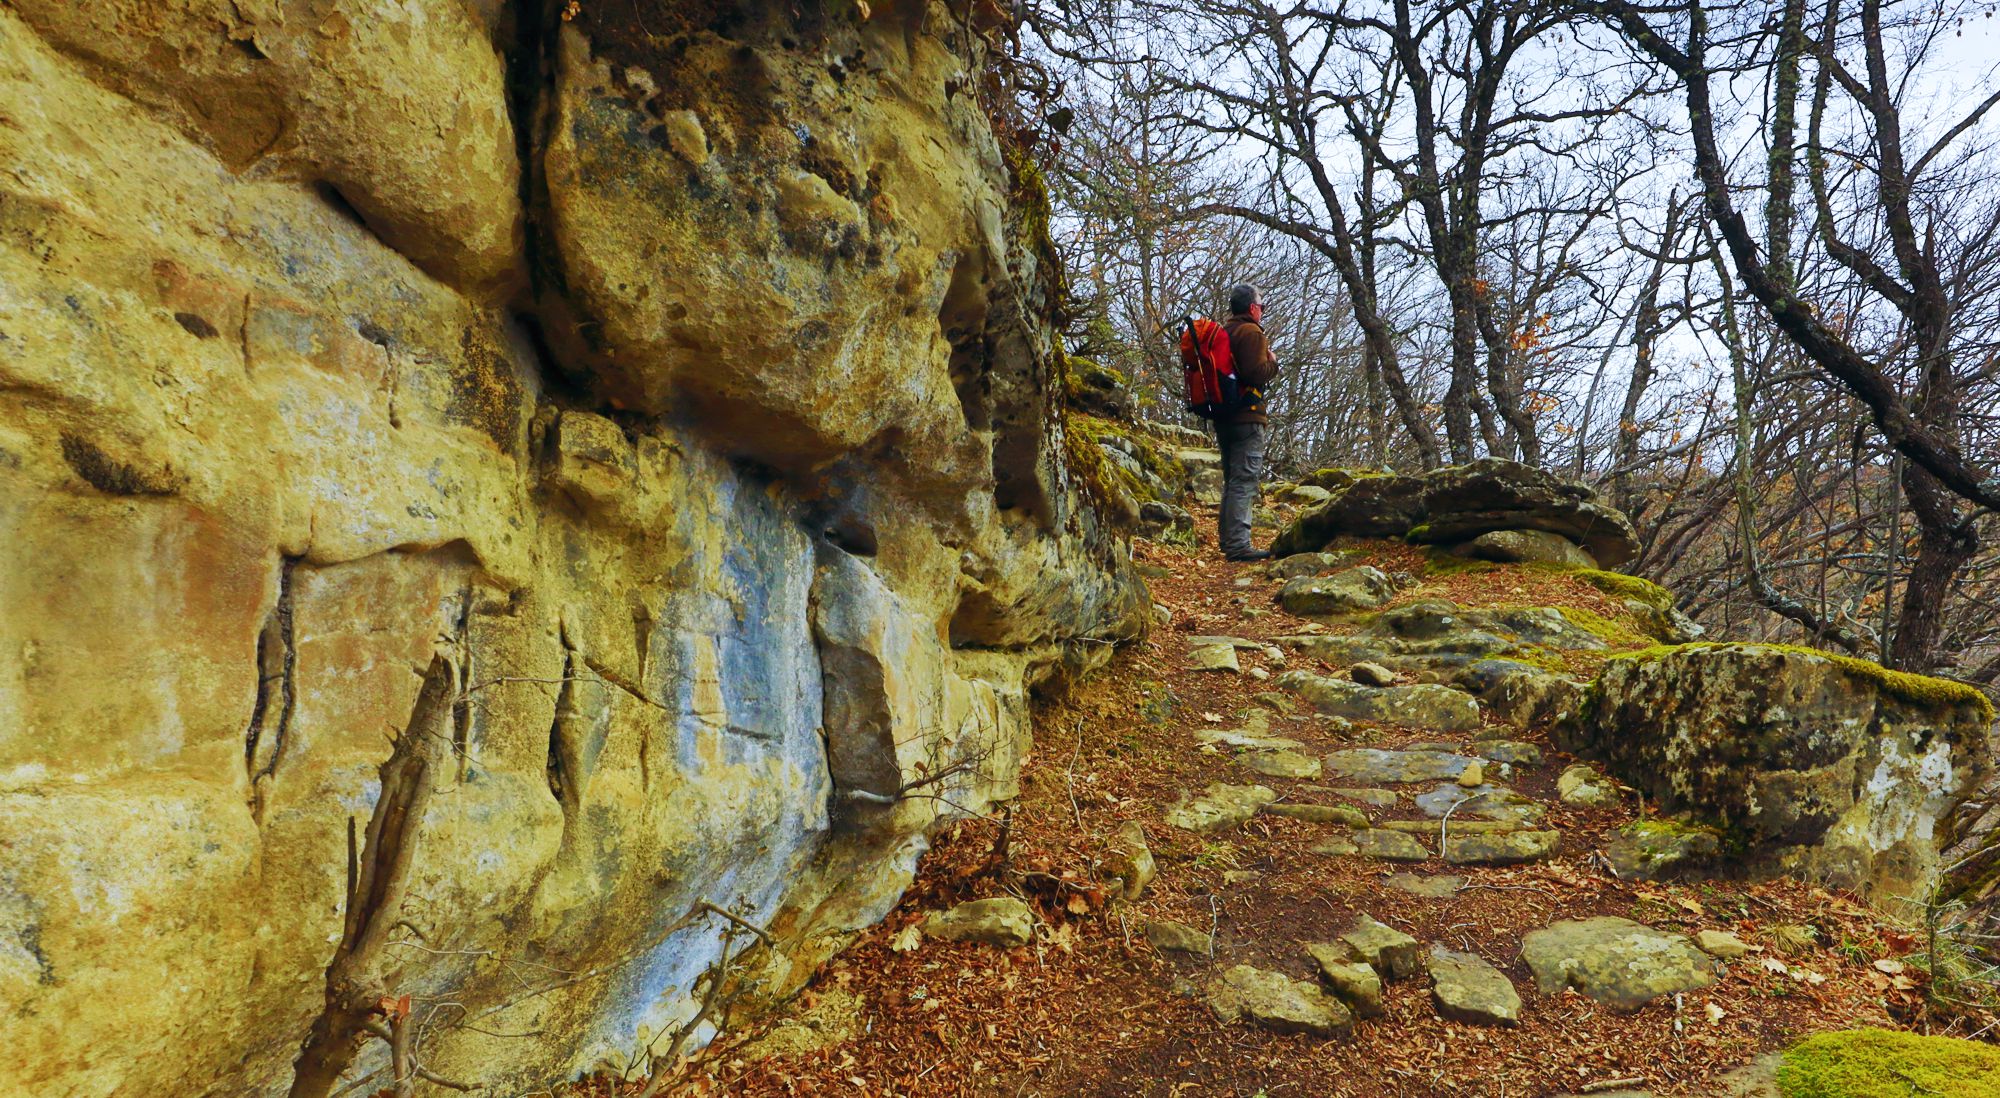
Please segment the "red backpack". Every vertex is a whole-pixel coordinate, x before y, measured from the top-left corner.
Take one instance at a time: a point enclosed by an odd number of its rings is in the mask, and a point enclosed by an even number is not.
[[[1234,368],[1231,341],[1223,325],[1207,318],[1184,316],[1179,346],[1184,373],[1187,409],[1191,414],[1209,419],[1215,419],[1237,407],[1242,399]]]

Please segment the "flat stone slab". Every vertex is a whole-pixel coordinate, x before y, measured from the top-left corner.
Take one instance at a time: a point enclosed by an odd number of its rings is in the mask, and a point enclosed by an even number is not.
[[[1428,876],[1409,873],[1394,873],[1385,880],[1389,886],[1414,896],[1429,899],[1446,899],[1455,895],[1465,884],[1465,878],[1451,875]]]
[[[1279,685],[1297,692],[1320,713],[1442,732],[1465,732],[1480,727],[1479,704],[1469,695],[1446,686],[1427,684],[1373,687],[1301,671],[1289,671],[1278,677]]]
[[[1404,751],[1369,748],[1352,748],[1332,752],[1324,758],[1325,769],[1334,776],[1361,783],[1414,783],[1455,779],[1473,761],[1463,756],[1432,750]]]
[[[1475,954],[1458,952],[1433,945],[1429,957],[1434,1004],[1440,1016],[1448,1020],[1470,1024],[1512,1026],[1518,1022],[1521,1001],[1515,988],[1503,973]]]
[[[1473,748],[1475,753],[1485,760],[1519,766],[1540,766],[1544,760],[1540,746],[1530,743],[1506,740],[1490,740],[1476,743]]]
[[[1734,934],[1726,931],[1707,929],[1697,932],[1694,938],[1696,946],[1709,955],[1725,960],[1740,959],[1750,951],[1750,947]]]
[[[1338,943],[1347,949],[1350,958],[1366,963],[1387,980],[1400,979],[1422,971],[1426,965],[1421,945],[1417,939],[1364,913],[1360,915],[1349,929],[1338,936]]]
[[[1548,996],[1569,987],[1616,1010],[1635,1010],[1662,996],[1704,988],[1716,982],[1718,964],[1685,937],[1619,917],[1607,916],[1563,921],[1528,934],[1523,941],[1521,957],[1534,974],[1539,991]]]
[[[1199,671],[1216,671],[1239,672],[1240,666],[1235,647],[1219,643],[1191,647],[1187,654],[1186,664],[1189,669]]]
[[[1398,803],[1399,797],[1394,791],[1378,788],[1334,788],[1329,791],[1338,796],[1376,807],[1392,807]]]
[[[1205,996],[1212,1010],[1225,1021],[1244,1021],[1277,1033],[1301,1033],[1324,1037],[1342,1037],[1351,1033],[1353,1016],[1345,1005],[1310,982],[1294,980],[1282,974],[1237,964],[1209,982]]]
[[[1309,853],[1326,856],[1352,856],[1359,853],[1358,846],[1347,836],[1333,836],[1317,841],[1307,848]]]
[[[1206,728],[1198,728],[1193,733],[1198,742],[1247,750],[1298,750],[1306,747],[1303,742],[1286,737],[1265,735],[1248,729],[1238,729],[1222,730]]]
[[[1234,827],[1251,818],[1262,807],[1277,799],[1278,793],[1262,785],[1234,785],[1213,782],[1203,794],[1187,797],[1165,813],[1165,821],[1171,825],[1199,833],[1208,833]]]
[[[1379,860],[1415,862],[1429,860],[1431,852],[1414,836],[1405,832],[1383,829],[1366,829],[1352,832],[1349,838],[1359,855]]]
[[[1462,819],[1455,816],[1448,822],[1448,831],[1452,834],[1495,834],[1521,830],[1520,825],[1510,821]],[[1379,822],[1376,826],[1426,836],[1436,836],[1440,834],[1442,820],[1391,820]]]
[[[1316,963],[1323,978],[1332,991],[1359,1018],[1381,1017],[1385,1012],[1383,1002],[1383,983],[1379,974],[1367,963],[1353,959],[1345,946],[1337,943],[1315,943],[1306,945],[1306,950]]]
[[[1538,822],[1546,812],[1546,806],[1505,786],[1485,784],[1468,788],[1455,785],[1444,785],[1414,797],[1414,801],[1429,817],[1441,819],[1449,815],[1454,822],[1463,819],[1479,818],[1521,824]]]
[[[1299,576],[1288,580],[1278,594],[1278,602],[1286,611],[1303,616],[1335,615],[1375,609],[1387,602],[1394,594],[1395,586],[1389,576],[1372,566],[1362,565],[1323,576]]]
[[[1556,831],[1511,831],[1482,834],[1470,833],[1453,833],[1453,829],[1447,829],[1443,853],[1446,864],[1503,866],[1538,862],[1551,857],[1560,846],[1560,833]]]
[[[1146,923],[1145,932],[1148,941],[1158,950],[1204,955],[1213,955],[1213,940],[1210,935],[1185,924],[1169,920],[1151,920]]]
[[[1241,649],[1260,649],[1266,647],[1264,642],[1238,637],[1222,635],[1192,635],[1186,638],[1186,642],[1191,648],[1223,645]]]
[[[1334,824],[1359,829],[1369,828],[1369,818],[1358,809],[1345,805],[1331,805],[1292,803],[1274,803],[1265,806],[1262,810],[1265,814],[1274,815],[1320,824]]]
[[[1013,897],[997,897],[961,903],[947,910],[933,913],[926,918],[921,930],[928,936],[949,941],[970,941],[1010,948],[1025,945],[1033,939],[1033,913],[1025,902]]]
[[[1238,757],[1238,761],[1248,768],[1262,775],[1297,780],[1313,780],[1319,778],[1322,772],[1322,764],[1320,760],[1293,750],[1285,749],[1248,751]]]

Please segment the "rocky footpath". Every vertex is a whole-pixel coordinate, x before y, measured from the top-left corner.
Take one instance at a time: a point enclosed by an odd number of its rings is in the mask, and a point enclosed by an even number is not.
[[[1440,546],[1321,527],[1312,549],[1264,564],[1222,564],[1167,543],[1139,547],[1164,627],[1061,711],[1016,804],[1000,819],[965,825],[929,859],[915,894],[819,988],[868,998],[871,1033],[765,1063],[723,1052],[707,1076],[759,1098],[845,1084],[918,1095],[980,1090],[1039,1095],[1148,1092],[1655,1096],[1774,1095],[1782,1071],[1865,1073],[1984,1061],[1986,1046],[1941,1038],[1921,1056],[1863,1030],[1929,1017],[1946,977],[1904,919],[1900,897],[1936,881],[1955,808],[1985,769],[1985,711],[1950,684],[1766,646],[1687,644],[1667,591],[1566,557],[1494,562],[1454,550],[1506,527]],[[933,936],[1001,899],[1034,919],[1027,945]],[[1341,487],[1276,492],[1301,525],[1323,522]],[[1568,515],[1599,505],[1574,486],[1545,494]],[[1515,507],[1504,518],[1532,531],[1533,515]],[[1512,475],[1488,462],[1477,477]]]
[[[250,1095],[388,1085],[388,1030],[414,1032],[423,1071],[510,1092],[706,1041],[717,1001],[784,996],[897,902],[941,812],[977,811],[1016,794],[1032,690],[1092,666],[1145,627],[1147,606],[1122,543],[1098,516],[1068,432],[1040,178],[1019,150],[996,139],[976,91],[990,25],[922,0],[862,7],[314,1],[286,5],[18,0],[0,16],[0,651],[0,1092],[48,1095]]]

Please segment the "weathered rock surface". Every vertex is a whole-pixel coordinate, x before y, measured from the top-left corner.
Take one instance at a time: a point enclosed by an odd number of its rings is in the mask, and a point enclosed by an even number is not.
[[[1427,962],[1433,983],[1433,1002],[1440,1016],[1448,1020],[1479,1025],[1515,1025],[1518,1020],[1521,1003],[1518,993],[1505,975],[1476,954],[1455,951],[1433,945]]]
[[[1295,803],[1273,803],[1263,807],[1265,813],[1312,823],[1335,824],[1352,828],[1366,828],[1370,825],[1366,814],[1351,806]]]
[[[1440,732],[1467,731],[1479,725],[1479,704],[1466,693],[1431,684],[1383,687],[1372,687],[1303,671],[1289,671],[1277,677],[1278,686],[1295,691],[1320,713],[1352,719],[1380,721]]]
[[[1145,934],[1149,943],[1159,950],[1192,954],[1209,955],[1213,953],[1213,940],[1210,934],[1171,920],[1150,920],[1146,923]]]
[[[1304,780],[1318,779],[1322,771],[1322,762],[1317,759],[1294,750],[1280,748],[1276,749],[1246,751],[1238,760],[1249,769],[1266,776]]]
[[[1620,1010],[1634,1010],[1662,996],[1707,987],[1717,979],[1716,964],[1687,938],[1623,918],[1606,916],[1560,922],[1524,937],[1521,957],[1533,973],[1540,993],[1550,996],[1570,986],[1591,999]]]
[[[1222,783],[1212,783],[1203,794],[1186,796],[1166,813],[1166,821],[1173,826],[1200,833],[1208,833],[1237,826],[1255,815],[1259,809],[1277,799],[1278,793],[1262,785],[1241,786]]]
[[[1560,844],[1560,833],[1555,831],[1505,831],[1479,833],[1448,829],[1444,843],[1443,856],[1448,865],[1513,865],[1541,861],[1553,856]]]
[[[1120,894],[1127,900],[1137,900],[1156,875],[1157,865],[1145,836],[1143,825],[1137,820],[1129,820],[1120,825],[1104,857],[1101,872],[1105,879],[1118,882]]]
[[[1540,530],[1499,530],[1482,534],[1455,547],[1454,555],[1505,563],[1550,563],[1597,569],[1599,563],[1590,553],[1562,535]]]
[[[1583,713],[1559,730],[1566,748],[1602,760],[1611,772],[1669,812],[1686,812],[1722,827],[1753,870],[1795,873],[1882,900],[1919,893],[1935,878],[1945,823],[1956,806],[1979,786],[1992,765],[1988,708],[1968,690],[1916,676],[1893,677],[1872,666],[1779,646],[1702,644],[1608,662]]]
[[[1683,870],[1699,869],[1713,862],[1721,852],[1720,836],[1714,829],[1690,825],[1671,819],[1649,819],[1630,822],[1617,828],[1606,843],[1604,853],[1614,875],[1623,880],[1654,880],[1671,876]]]
[[[1371,783],[1408,783],[1455,779],[1473,760],[1454,753],[1431,750],[1393,750],[1370,748],[1353,748],[1333,752],[1324,758],[1325,766],[1333,775],[1350,780]]]
[[[1386,574],[1371,566],[1364,565],[1323,576],[1302,576],[1289,580],[1278,593],[1277,601],[1286,611],[1303,616],[1334,615],[1377,609],[1394,595],[1395,585]]]
[[[1388,980],[1402,979],[1425,969],[1425,959],[1421,945],[1415,938],[1366,914],[1361,914],[1349,929],[1338,936],[1339,944],[1347,949],[1351,958],[1368,964]]]
[[[1237,672],[1241,670],[1235,646],[1225,644],[1206,644],[1189,647],[1187,655],[1187,665],[1190,670]]]
[[[1024,945],[1033,940],[1033,913],[1026,903],[1015,897],[997,897],[961,903],[947,910],[931,914],[923,923],[923,932],[928,936],[950,941],[968,941],[1010,948]]]
[[[1383,982],[1380,975],[1367,963],[1353,959],[1347,947],[1339,944],[1313,943],[1306,946],[1307,951],[1317,965],[1321,975],[1336,997],[1349,1007],[1355,1016],[1362,1018],[1381,1017],[1385,1012],[1383,1001]]]
[[[1588,763],[1575,763],[1565,768],[1558,778],[1557,787],[1559,799],[1565,804],[1581,807],[1602,807],[1617,803],[1618,797],[1617,787],[1610,779]]]
[[[523,7],[435,0],[245,3],[31,0],[0,14],[0,578],[0,1093],[280,1094],[326,996],[326,968],[342,929],[350,820],[371,866],[370,816],[424,790],[402,902],[370,919],[421,927],[433,950],[389,950],[377,973],[387,991],[459,1003],[482,1024],[431,1031],[424,1062],[494,1093],[522,1093],[633,1052],[693,1014],[729,924],[696,908],[706,899],[774,932],[747,977],[782,996],[897,901],[945,801],[976,812],[1015,794],[1032,687],[1091,666],[1145,625],[1147,602],[1068,464],[1029,165],[1011,166],[975,97],[949,91],[980,64],[978,35],[924,2],[857,11],[723,3],[699,21],[596,3],[545,27]],[[596,973],[525,996],[522,973]]]
[[[1356,853],[1375,860],[1407,862],[1424,861],[1430,857],[1430,851],[1412,834],[1396,829],[1372,829],[1356,830],[1348,837]]]
[[[1247,965],[1236,965],[1208,983],[1206,995],[1209,1005],[1224,1021],[1244,1021],[1278,1033],[1300,1033],[1323,1037],[1340,1037],[1352,1032],[1352,1015],[1347,1007],[1315,985]]]
[[[1559,535],[1580,546],[1604,567],[1615,567],[1637,557],[1638,536],[1624,515],[1598,500],[1592,490],[1523,464],[1496,459],[1486,459],[1417,475],[1363,475],[1342,487],[1326,486],[1337,494],[1326,502],[1300,514],[1272,545],[1277,556],[1320,550],[1336,537],[1403,538],[1429,544],[1454,545],[1500,530],[1539,531]]]

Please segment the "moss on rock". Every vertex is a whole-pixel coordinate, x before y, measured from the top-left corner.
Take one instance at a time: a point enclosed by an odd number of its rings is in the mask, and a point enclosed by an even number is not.
[[[1656,661],[1679,652],[1726,647],[1737,647],[1819,658],[1832,663],[1853,676],[1872,683],[1884,693],[1900,700],[1924,707],[1970,705],[1989,724],[1996,718],[1992,701],[1978,688],[1963,682],[1890,669],[1868,660],[1800,645],[1742,642],[1698,641],[1679,645],[1656,645],[1616,655],[1615,660]]]
[[[2000,1047],[1968,1040],[1879,1029],[1859,1029],[1813,1035],[1785,1052],[1777,1072],[1778,1089],[1783,1098],[1904,1098],[1909,1095],[1950,1095],[1954,1098],[2000,1098]]]

